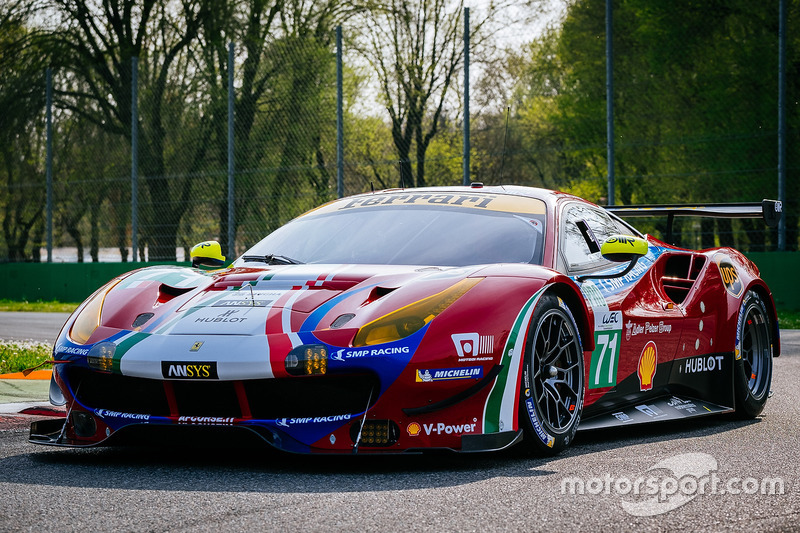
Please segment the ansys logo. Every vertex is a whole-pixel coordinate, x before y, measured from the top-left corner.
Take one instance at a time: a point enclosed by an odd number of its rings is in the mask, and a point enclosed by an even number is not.
[[[180,361],[162,361],[161,365],[163,377],[169,379],[218,379],[217,367],[217,363],[213,361],[184,362]]]

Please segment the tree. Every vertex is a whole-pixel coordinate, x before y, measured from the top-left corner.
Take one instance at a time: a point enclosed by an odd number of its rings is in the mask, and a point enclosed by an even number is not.
[[[188,178],[169,180],[165,160],[167,128],[166,108],[169,102],[184,101],[185,95],[179,94],[182,84],[176,84],[173,71],[180,56],[197,35],[201,16],[205,9],[213,9],[213,2],[197,2],[170,0],[126,0],[97,4],[88,0],[50,0],[49,7],[51,14],[61,23],[53,35],[54,45],[64,53],[59,58],[61,67],[67,76],[75,80],[76,90],[58,91],[58,104],[81,118],[98,125],[107,131],[131,139],[131,58],[139,59],[141,88],[141,112],[139,125],[140,167],[151,203],[145,214],[144,241],[149,247],[149,260],[175,260],[176,238],[180,220],[186,210],[190,184]]]
[[[27,1],[9,2],[0,6],[0,181],[0,212],[2,216],[2,235],[7,248],[7,258],[12,261],[29,260],[37,255],[28,251],[31,242],[31,233],[37,226],[36,235],[43,235],[44,219],[44,164],[43,160],[44,134],[43,113],[45,102],[45,70],[47,63],[47,55],[41,44],[39,32],[32,30],[30,22],[33,12]],[[32,245],[35,250],[42,244],[37,240]]]
[[[439,120],[453,84],[456,73],[463,61],[463,0],[452,2],[445,0],[390,0],[376,4],[367,12],[364,24],[365,33],[364,42],[359,44],[359,49],[376,73],[383,103],[389,115],[394,146],[399,159],[400,175],[399,186],[425,186],[425,154],[431,140],[439,129]],[[416,180],[413,175],[411,155],[413,144],[416,154]]]

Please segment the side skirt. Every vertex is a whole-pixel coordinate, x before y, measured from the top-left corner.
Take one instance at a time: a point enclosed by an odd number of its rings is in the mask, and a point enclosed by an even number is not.
[[[610,413],[605,413],[586,419],[582,420],[578,428],[579,431],[601,429],[646,423],[678,420],[731,412],[735,408],[715,404],[710,402],[674,395],[646,400],[641,403],[627,406]]]

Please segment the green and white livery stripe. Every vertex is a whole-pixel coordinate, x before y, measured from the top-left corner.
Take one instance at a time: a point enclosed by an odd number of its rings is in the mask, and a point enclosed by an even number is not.
[[[116,342],[117,345],[113,360],[113,371],[116,373],[121,373],[120,363],[123,356],[134,346],[151,335],[149,333],[137,332],[131,331]]]
[[[503,350],[501,361],[502,368],[497,377],[484,407],[483,420],[483,433],[489,433],[513,430],[515,417],[517,409],[517,389],[522,358],[525,352],[526,334],[536,303],[544,292],[544,287],[532,296],[525,304],[516,318],[513,326]]]

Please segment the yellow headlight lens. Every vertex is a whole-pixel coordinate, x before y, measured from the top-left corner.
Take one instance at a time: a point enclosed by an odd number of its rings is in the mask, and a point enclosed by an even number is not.
[[[100,323],[102,308],[106,295],[112,288],[118,284],[120,280],[114,280],[95,293],[81,311],[70,329],[69,336],[74,343],[79,344],[86,344],[91,335]]]
[[[356,335],[353,345],[356,347],[386,343],[396,341],[411,335],[423,327],[479,282],[483,278],[467,278],[439,293],[413,303],[386,315],[363,326]]]

